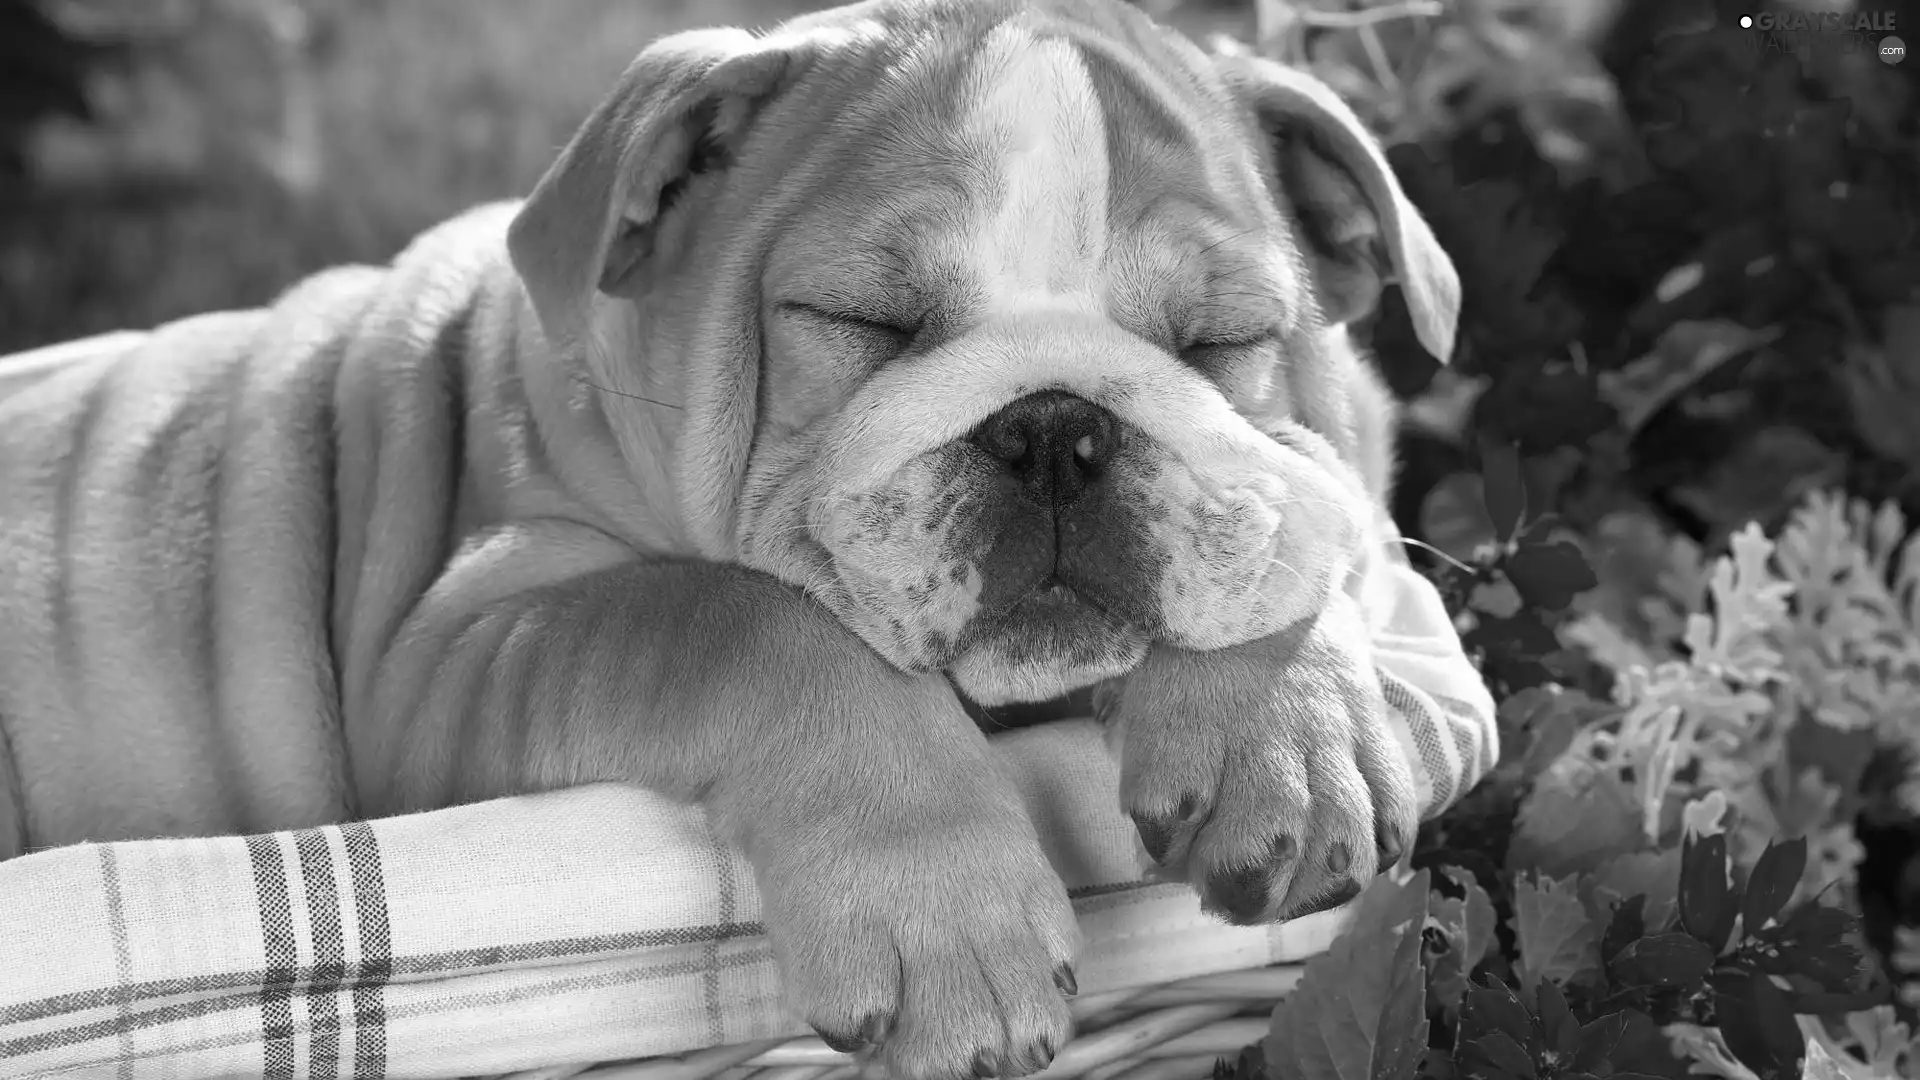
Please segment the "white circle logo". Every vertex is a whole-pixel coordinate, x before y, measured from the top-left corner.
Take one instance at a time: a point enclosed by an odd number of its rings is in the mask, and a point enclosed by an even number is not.
[[[1900,38],[1890,35],[1881,39],[1878,45],[1880,59],[1887,64],[1899,64],[1904,58],[1906,50],[1904,43]]]

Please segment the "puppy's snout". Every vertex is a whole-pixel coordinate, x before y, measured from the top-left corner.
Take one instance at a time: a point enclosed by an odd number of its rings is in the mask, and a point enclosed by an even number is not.
[[[1113,452],[1116,439],[1116,418],[1107,410],[1073,394],[1060,391],[1043,391],[1018,399],[990,416],[972,434],[969,440],[1008,467],[1026,497],[1042,507],[1065,507],[1080,499],[1089,484],[1096,479]]]

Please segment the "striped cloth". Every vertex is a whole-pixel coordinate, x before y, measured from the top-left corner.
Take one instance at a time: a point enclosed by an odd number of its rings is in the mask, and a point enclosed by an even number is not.
[[[362,823],[259,836],[129,842],[56,848],[0,864],[0,1076],[357,1078],[489,1076],[570,1063],[615,1061],[808,1032],[779,1002],[777,973],[746,864],[715,839],[700,811],[621,786],[602,785]],[[1092,722],[1068,722],[997,735],[1003,767],[1024,792],[1039,832],[1076,905],[1087,943],[1077,969],[1083,994],[1299,960],[1325,949],[1346,915],[1339,910],[1272,927],[1232,928],[1203,915],[1189,888],[1144,882],[1135,833],[1116,807],[1118,772]],[[1497,753],[1492,703],[1430,585],[1402,563],[1382,560],[1366,587],[1392,717],[1417,772],[1426,813],[1437,813],[1489,768]]]

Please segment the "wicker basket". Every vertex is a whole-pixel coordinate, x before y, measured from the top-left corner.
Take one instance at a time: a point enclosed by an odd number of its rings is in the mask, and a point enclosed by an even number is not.
[[[1267,1036],[1272,1009],[1300,980],[1302,965],[1288,964],[1082,996],[1069,1003],[1077,1034],[1035,1080],[1198,1080],[1211,1074],[1218,1059],[1234,1059],[1243,1049]],[[560,1066],[511,1074],[502,1080],[852,1080],[860,1073],[853,1059],[812,1037],[769,1040],[709,1048],[683,1055],[616,1064]]]

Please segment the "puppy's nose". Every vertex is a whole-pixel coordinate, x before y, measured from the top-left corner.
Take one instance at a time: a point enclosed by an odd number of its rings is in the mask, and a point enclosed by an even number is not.
[[[1116,420],[1109,411],[1080,397],[1060,391],[1043,391],[1018,399],[990,416],[971,434],[971,441],[1007,465],[1029,499],[1048,508],[1065,507],[1082,497],[1089,482],[1096,478],[1113,452],[1116,439]]]

